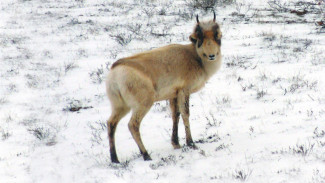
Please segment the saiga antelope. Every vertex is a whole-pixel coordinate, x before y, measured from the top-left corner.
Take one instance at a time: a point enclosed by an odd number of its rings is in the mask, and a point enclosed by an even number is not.
[[[119,162],[116,152],[114,136],[118,122],[132,109],[132,115],[128,125],[131,134],[139,148],[144,160],[151,160],[151,158],[142,142],[140,134],[140,124],[143,118],[155,101],[165,100],[169,100],[170,106],[172,112],[173,128],[171,142],[174,148],[180,148],[178,137],[178,130],[179,116],[181,115],[184,123],[186,135],[186,142],[188,146],[195,147],[190,131],[189,114],[189,100],[190,94],[196,92],[204,86],[206,82],[221,66],[221,52],[220,48],[222,35],[220,30],[220,26],[215,22],[216,16],[215,13],[212,21],[200,22],[197,14],[196,17],[197,23],[192,34],[189,37],[191,44],[184,45],[174,44],[144,52],[128,57],[120,59],[112,65],[106,81],[106,90],[111,103],[112,112],[110,117],[107,122],[111,161],[118,164]]]

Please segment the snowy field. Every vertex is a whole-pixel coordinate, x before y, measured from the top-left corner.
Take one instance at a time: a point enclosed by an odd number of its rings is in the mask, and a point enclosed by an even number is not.
[[[119,123],[116,134],[117,151],[121,164],[110,163],[109,147],[105,123],[110,114],[110,105],[105,93],[105,78],[112,63],[118,59],[139,52],[173,43],[188,44],[190,35],[196,22],[195,15],[199,13],[201,21],[212,19],[213,15],[210,7],[204,8],[200,2],[179,0],[127,0],[1,0],[0,5],[0,183],[169,183],[250,182],[262,183],[268,182],[320,183],[325,181],[325,27],[320,25],[324,18],[325,2],[316,0],[304,1],[239,1],[223,0],[213,6],[217,15],[217,21],[221,24],[223,35],[222,44],[223,62],[221,70],[209,80],[204,88],[191,96],[190,106],[192,135],[198,149],[194,150],[186,146],[184,127],[181,122],[179,127],[181,148],[175,151],[171,144],[172,120],[167,101],[156,102],[142,122],[141,132],[144,143],[153,160],[144,162],[127,127],[130,114]]]

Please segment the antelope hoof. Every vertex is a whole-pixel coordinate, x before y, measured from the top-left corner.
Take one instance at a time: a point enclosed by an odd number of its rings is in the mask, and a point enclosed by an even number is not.
[[[189,146],[191,147],[191,148],[195,150],[199,149],[198,148],[195,144],[193,144]]]
[[[180,149],[182,147],[177,143],[178,144],[172,143],[172,144],[175,150],[176,149]]]
[[[114,163],[120,163],[116,154],[116,152],[111,152],[110,156],[111,154],[111,162]]]
[[[197,149],[199,148],[193,143],[195,142],[190,142],[186,144],[191,148],[196,150]]]
[[[116,158],[111,158],[112,163],[118,163],[116,164],[120,163],[118,159]]]
[[[147,161],[151,161],[152,160],[149,154],[148,153],[144,153],[143,156],[144,160]]]

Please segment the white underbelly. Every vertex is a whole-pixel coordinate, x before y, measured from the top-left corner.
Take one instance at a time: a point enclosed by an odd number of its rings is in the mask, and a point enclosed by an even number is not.
[[[157,86],[156,95],[156,101],[165,100],[177,97],[177,93],[178,91],[183,89],[188,91],[189,93],[193,93],[198,91],[199,90],[204,86],[206,81],[202,78],[201,78],[194,81],[176,81],[163,86],[159,85]]]

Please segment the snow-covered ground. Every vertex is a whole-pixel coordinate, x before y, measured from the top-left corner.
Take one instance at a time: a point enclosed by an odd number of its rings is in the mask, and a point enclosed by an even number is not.
[[[193,138],[198,146],[198,151],[183,145],[182,149],[174,150],[170,142],[172,125],[171,115],[167,101],[156,102],[144,119],[141,128],[142,138],[153,160],[144,162],[127,127],[129,115],[120,122],[116,134],[117,151],[122,164],[111,164],[105,123],[110,114],[110,105],[105,93],[104,81],[110,66],[118,58],[172,43],[186,44],[195,24],[194,14],[198,13],[202,20],[212,18],[212,11],[194,7],[193,1],[174,0],[125,0],[0,0],[0,183],[11,183],[105,182],[110,183],[130,182],[135,183],[170,182],[174,183],[241,182],[325,182],[325,30],[316,25],[324,16],[317,11],[325,8],[324,1],[307,1],[318,5],[299,5],[298,1],[225,1],[216,5],[217,20],[222,26],[223,38],[222,43],[223,63],[222,69],[207,83],[203,90],[191,96],[190,117]],[[281,9],[281,5],[296,10],[305,6],[309,13],[299,16],[287,9]],[[180,142],[184,145],[185,137],[183,126],[180,122]]]

